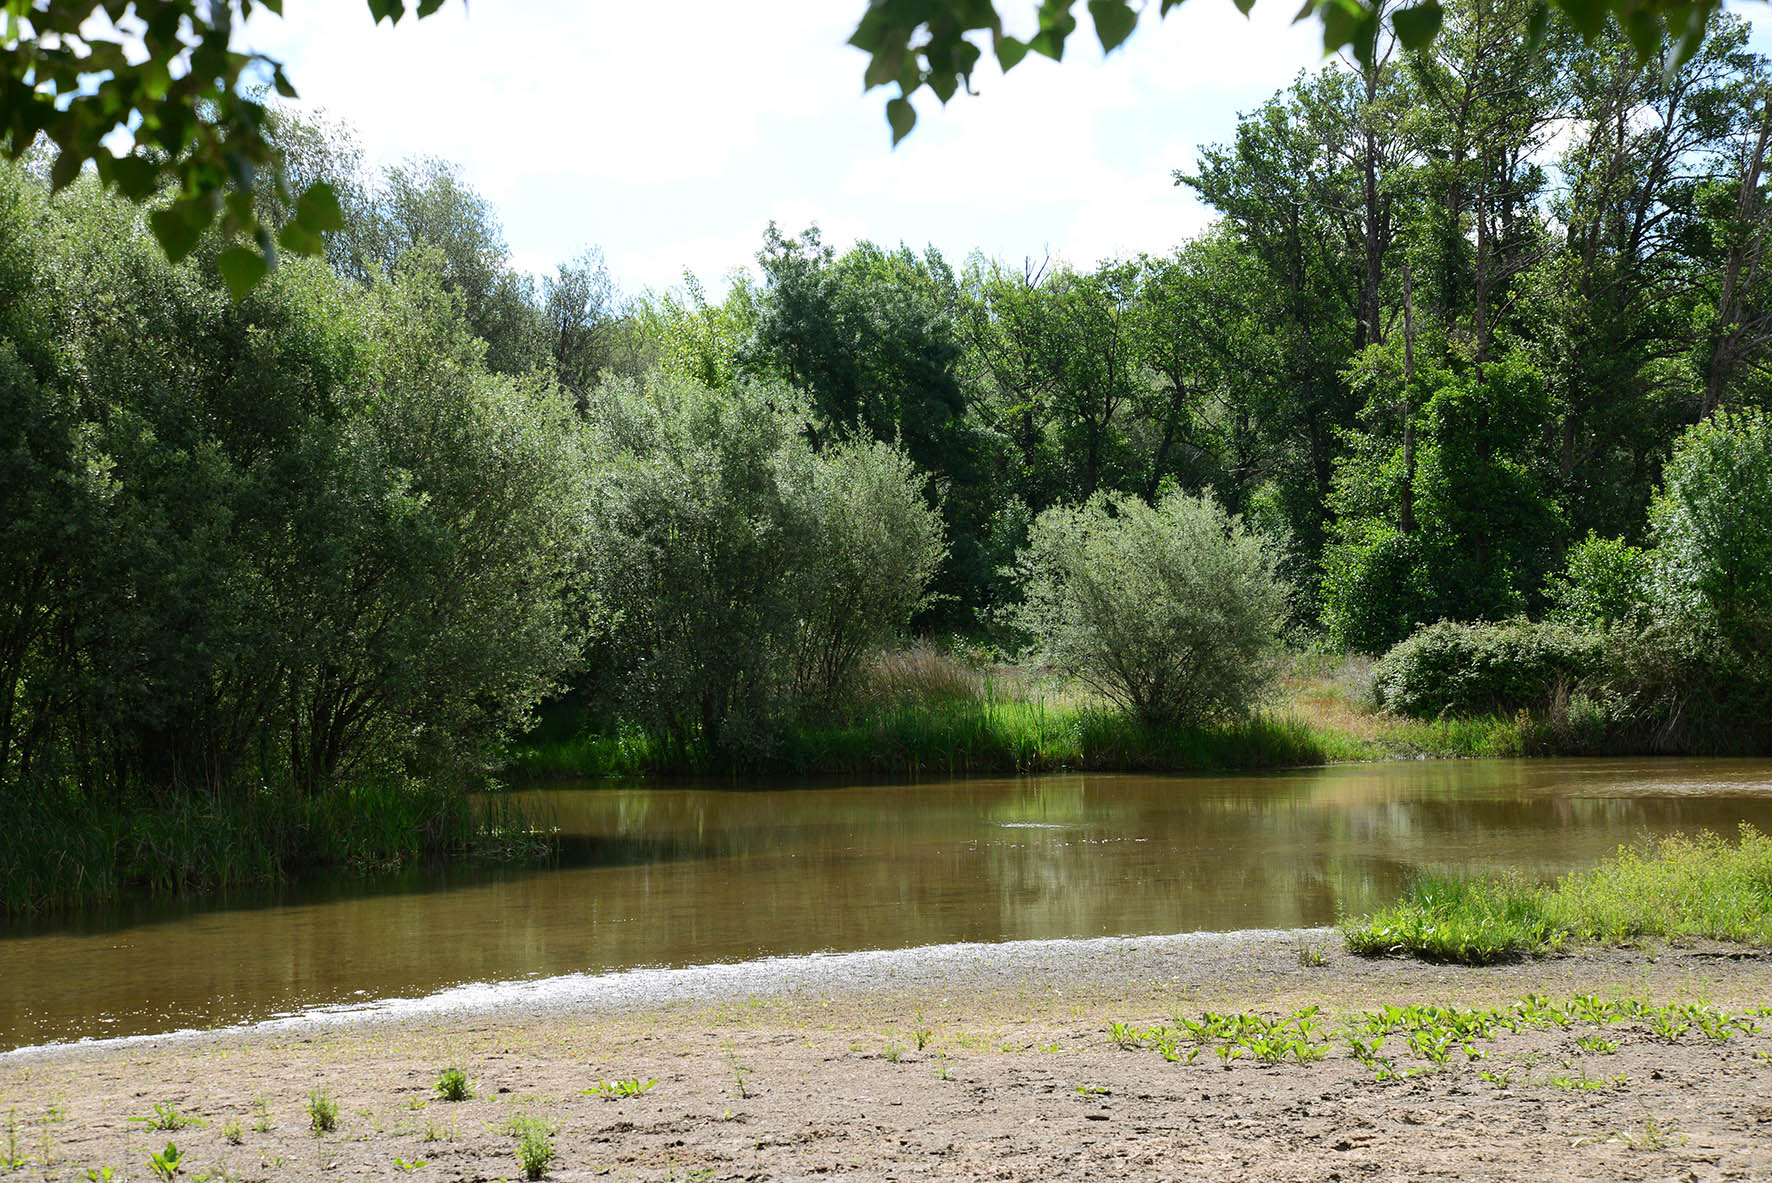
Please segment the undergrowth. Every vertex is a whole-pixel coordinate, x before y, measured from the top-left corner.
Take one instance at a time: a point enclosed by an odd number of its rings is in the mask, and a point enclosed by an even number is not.
[[[1583,944],[1624,945],[1643,939],[1709,939],[1761,946],[1772,945],[1772,840],[1745,823],[1735,844],[1709,832],[1696,838],[1673,836],[1646,847],[1624,847],[1593,869],[1567,874],[1548,887],[1506,876],[1464,877],[1430,874],[1413,879],[1395,905],[1341,926],[1349,951],[1366,955],[1402,954],[1430,960],[1476,965],[1545,954]]]

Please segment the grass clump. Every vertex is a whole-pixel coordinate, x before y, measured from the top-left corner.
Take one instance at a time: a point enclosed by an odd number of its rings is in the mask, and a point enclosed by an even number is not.
[[[317,1135],[334,1131],[337,1125],[338,1109],[336,1101],[331,1098],[327,1090],[318,1088],[310,1091],[306,1109],[310,1119],[310,1127]]]
[[[544,1119],[520,1114],[513,1117],[508,1128],[518,1139],[516,1154],[524,1179],[535,1180],[542,1178],[558,1155],[553,1139],[555,1127]]]
[[[1403,954],[1428,960],[1480,964],[1550,953],[1575,944],[1625,945],[1644,938],[1716,940],[1761,946],[1772,946],[1772,839],[1744,824],[1734,845],[1709,832],[1694,838],[1675,835],[1648,847],[1625,847],[1593,869],[1564,875],[1552,886],[1533,885],[1515,878],[1424,875],[1410,883],[1399,902],[1368,917],[1342,924],[1342,935],[1351,952],[1367,955]]]
[[[436,1095],[442,1100],[449,1102],[459,1102],[469,1099],[472,1095],[471,1084],[465,1072],[456,1067],[450,1067],[441,1071],[434,1085]]]

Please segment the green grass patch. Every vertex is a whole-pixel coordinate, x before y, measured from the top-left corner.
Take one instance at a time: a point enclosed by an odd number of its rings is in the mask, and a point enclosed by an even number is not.
[[[1151,727],[1099,706],[984,696],[980,698],[908,703],[833,722],[788,724],[762,749],[736,755],[670,747],[633,732],[552,739],[522,747],[512,753],[517,773],[534,777],[621,777],[726,773],[786,776],[853,775],[879,777],[980,774],[1018,774],[1078,770],[1204,771],[1279,768],[1374,758],[1380,751],[1364,740],[1285,714],[1264,714],[1245,721],[1198,728]]]
[[[1566,875],[1547,887],[1512,878],[1423,875],[1410,883],[1398,903],[1365,918],[1344,923],[1341,930],[1349,951],[1367,955],[1403,954],[1428,960],[1478,964],[1542,955],[1575,945],[1624,945],[1643,939],[1709,939],[1760,946],[1772,945],[1772,839],[1744,824],[1736,844],[1708,832],[1695,838],[1674,835],[1651,846],[1622,848],[1595,868]]]

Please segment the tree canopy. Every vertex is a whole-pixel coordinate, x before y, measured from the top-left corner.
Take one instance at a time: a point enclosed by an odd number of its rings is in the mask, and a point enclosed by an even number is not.
[[[259,9],[282,15],[282,0],[0,0],[0,140],[15,160],[45,136],[56,152],[51,181],[60,190],[91,162],[104,185],[139,203],[169,193],[149,222],[167,258],[180,260],[216,223],[234,244],[219,254],[215,265],[237,299],[261,281],[281,250],[308,255],[322,253],[321,235],[342,225],[336,193],[322,180],[292,195],[267,131],[267,90],[289,99],[297,93],[279,60],[236,47],[236,30]],[[871,0],[848,43],[868,53],[865,87],[898,84],[885,109],[895,143],[910,132],[917,118],[910,97],[925,86],[944,103],[970,83],[987,41],[1001,69],[1010,70],[1032,52],[1058,60],[1078,25],[1076,0],[1036,0],[1032,35],[1011,36],[993,0]],[[1554,15],[1590,40],[1615,23],[1644,63],[1672,44],[1676,63],[1695,52],[1721,0],[1533,0],[1528,24],[1532,42],[1542,41]],[[1440,0],[1307,0],[1298,17],[1321,21],[1326,52],[1345,50],[1370,65],[1386,29],[1406,48],[1419,49],[1435,38],[1445,20]],[[1087,0],[1086,6],[1103,51],[1114,51],[1134,33],[1141,9],[1130,0]],[[421,18],[440,10],[444,0],[366,0],[373,21],[397,23],[410,12]],[[273,219],[264,209],[261,176],[267,176],[285,216]],[[1161,15],[1179,7],[1181,0],[1158,0]],[[1255,0],[1232,0],[1246,14]],[[117,143],[120,133],[133,137],[126,150]]]

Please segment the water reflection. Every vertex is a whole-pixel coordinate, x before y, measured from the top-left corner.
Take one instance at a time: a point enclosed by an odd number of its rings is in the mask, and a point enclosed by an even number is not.
[[[465,981],[929,943],[1315,925],[1383,903],[1415,869],[1516,867],[1543,876],[1590,864],[1619,844],[1677,830],[1732,830],[1744,820],[1772,830],[1772,765],[1762,761],[1490,761],[1388,764],[1228,778],[1069,776],[891,786],[779,790],[598,788],[541,793],[568,838],[559,868],[493,873],[417,873],[399,882],[316,884],[269,899],[143,905],[47,926],[12,926],[0,941],[0,1045],[231,1022],[321,1003],[423,993]]]

